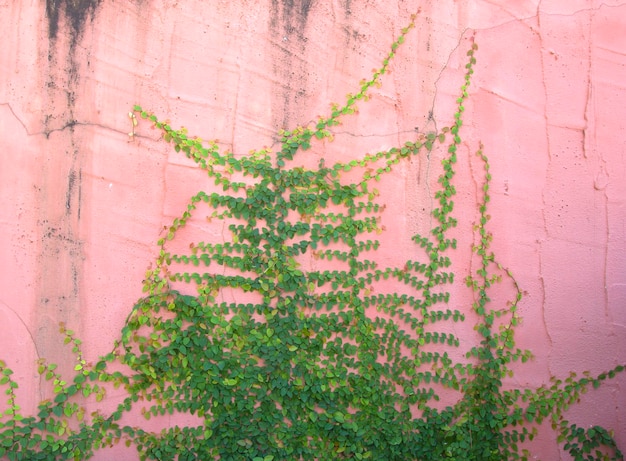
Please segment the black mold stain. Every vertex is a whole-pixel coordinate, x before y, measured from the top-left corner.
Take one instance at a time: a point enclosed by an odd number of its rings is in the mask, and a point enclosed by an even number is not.
[[[72,359],[59,345],[58,336],[50,332],[50,317],[78,327],[81,320],[81,283],[84,265],[84,252],[80,238],[83,150],[89,148],[87,142],[75,127],[85,124],[77,120],[76,111],[86,81],[80,70],[89,59],[91,48],[88,42],[83,49],[79,46],[94,19],[102,0],[45,0],[37,3],[44,7],[48,25],[48,63],[43,63],[47,71],[44,93],[47,98],[44,105],[43,123],[46,139],[55,131],[67,149],[48,150],[47,160],[42,166],[43,183],[38,193],[40,219],[38,229],[41,244],[38,256],[40,279],[36,289],[41,303],[37,308],[35,342],[45,355],[60,366],[63,371],[71,372]],[[62,189],[66,193],[61,197],[52,192]]]
[[[47,113],[44,118],[44,124],[46,136],[52,131],[68,128],[72,129],[73,125],[77,124],[73,114],[77,96],[76,92],[80,82],[79,64],[75,55],[77,45],[85,29],[85,25],[89,19],[93,20],[95,12],[102,0],[46,0],[46,13],[49,25],[49,31],[50,49],[48,53],[49,68],[63,69],[63,79],[49,77],[47,84],[51,105],[58,108],[59,98],[64,97],[65,114],[62,116],[65,121],[53,119],[59,118]],[[69,46],[64,51],[58,48],[56,39],[60,33],[69,38]],[[60,32],[59,27],[62,18],[64,18],[65,30]],[[53,123],[56,127],[50,127]]]
[[[82,193],[82,168],[80,168],[78,174],[78,183],[77,204],[77,219],[79,220],[81,219],[81,215]]]
[[[93,17],[93,13],[100,4],[101,0],[46,0],[46,12],[49,23],[49,38],[52,39],[56,38],[58,31],[60,14],[64,14],[71,28],[72,42],[75,42],[82,33],[83,26],[88,16]]]
[[[68,176],[68,184],[66,194],[66,209],[69,211],[71,208],[71,199],[73,195],[74,190],[76,181],[76,175],[74,170],[71,170]]]
[[[307,44],[306,29],[311,10],[316,0],[272,0],[271,6],[270,27],[273,37],[274,47],[274,72],[280,83],[275,90],[281,94],[283,99],[282,118],[274,117],[274,128],[287,128],[292,116],[298,117],[298,109],[301,105],[306,94],[304,86],[308,78],[308,74],[305,61]]]
[[[273,29],[281,28],[283,33],[290,35],[295,35],[302,39],[304,38],[303,33],[307,23],[310,10],[313,4],[313,0],[272,0],[272,13],[271,24]]]
[[[74,168],[68,173],[68,182],[66,190],[66,199],[65,203],[66,211],[66,215],[70,215],[72,211],[76,214],[76,219],[80,221],[81,215],[82,185],[82,168],[79,168],[77,172]],[[75,157],[78,157],[78,152],[76,152]]]
[[[284,16],[290,18],[295,16],[304,23],[307,21],[309,12],[311,8],[312,4],[312,0],[284,0],[283,2]]]
[[[350,0],[345,0],[344,3],[344,9],[345,15],[346,17],[350,16],[352,12],[351,9],[351,5],[352,1]]]

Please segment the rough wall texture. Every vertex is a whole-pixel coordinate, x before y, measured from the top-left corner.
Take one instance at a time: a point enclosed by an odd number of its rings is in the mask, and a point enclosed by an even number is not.
[[[253,1],[77,0],[30,2],[0,1],[0,29],[4,38],[0,53],[0,195],[3,205],[0,211],[0,354],[16,371],[23,407],[33,406],[44,397],[33,362],[43,356],[71,371],[73,360],[57,332],[58,322],[65,322],[85,340],[86,353],[91,359],[107,351],[140,292],[142,279],[162,229],[197,188],[195,169],[157,140],[144,125],[132,139],[128,111],[136,102],[204,138],[215,139],[236,153],[275,144],[277,130],[310,121],[349,92],[377,65],[409,15],[421,7],[416,29],[402,49],[372,106],[342,128],[348,145],[331,152],[337,157],[377,150],[450,122],[469,35],[479,43],[478,63],[466,116],[467,151],[458,187],[469,204],[476,187],[470,155],[481,139],[491,160],[493,177],[492,229],[501,261],[515,273],[526,295],[520,307],[524,322],[517,337],[521,346],[532,347],[537,359],[515,378],[518,385],[538,385],[552,376],[566,376],[570,370],[600,372],[626,360],[626,136],[622,119],[626,102],[626,2],[615,0],[469,0],[350,1],[280,0]],[[399,220],[387,223],[394,241],[406,241],[429,209],[415,184],[428,183],[430,159],[420,159],[386,184]],[[615,428],[622,450],[626,445],[626,380],[623,375],[587,397],[570,418],[585,425],[600,424]],[[559,459],[559,452],[549,435],[542,435],[539,453],[543,459]],[[476,217],[473,207],[461,208],[461,218],[470,223]]]

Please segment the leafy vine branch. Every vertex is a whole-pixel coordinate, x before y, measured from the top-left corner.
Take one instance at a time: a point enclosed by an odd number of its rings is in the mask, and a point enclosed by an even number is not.
[[[295,156],[322,141],[333,141],[333,128],[378,86],[414,22],[400,33],[379,69],[340,105],[333,105],[329,115],[312,124],[281,132],[280,151],[258,150],[241,157],[172,127],[137,105],[131,114],[134,136],[138,118],[150,120],[172,147],[197,163],[215,185],[192,196],[185,210],[168,228],[143,288],[146,295],[133,308],[111,353],[90,364],[82,357],[80,340],[69,329],[60,329],[76,355],[75,377],[62,377],[53,365],[41,360],[38,371],[52,384],[54,398],[40,403],[36,415],[21,415],[9,366],[0,363],[0,384],[6,385],[7,407],[0,421],[0,455],[12,460],[88,459],[99,449],[122,442],[135,447],[141,459],[164,460],[395,460],[480,460],[529,459],[528,442],[535,436],[537,425],[548,419],[575,459],[623,459],[609,431],[599,427],[581,428],[565,420],[564,413],[586,390],[624,370],[622,365],[598,376],[569,377],[533,390],[503,388],[503,378],[513,373],[512,363],[530,360],[531,352],[515,347],[516,308],[522,294],[512,274],[495,260],[487,226],[490,182],[489,163],[480,146],[477,153],[485,169],[473,250],[479,268],[464,281],[475,293],[473,306],[452,308],[449,287],[457,282],[451,262],[458,243],[449,231],[456,226],[454,178],[466,100],[475,62],[476,45],[472,43],[452,125],[393,148],[348,161],[304,169],[291,163]],[[383,266],[376,254],[383,196],[371,185],[402,162],[425,152],[442,158],[430,233],[413,237],[416,251],[399,266]],[[231,242],[196,241],[180,250],[181,231],[199,215],[222,221],[232,234]],[[149,418],[165,415],[191,415],[197,422],[169,427],[158,433],[122,422],[127,414]],[[449,323],[472,320],[480,338],[463,359],[455,359],[460,343]],[[113,412],[86,412],[86,400],[100,401],[114,387],[124,389],[126,397]],[[504,276],[513,282],[512,300],[499,303],[490,299],[490,291]],[[318,257],[321,269],[303,266],[302,255]],[[445,395],[458,395],[456,402],[444,406],[439,397]],[[220,301],[225,290],[233,293],[234,302]]]

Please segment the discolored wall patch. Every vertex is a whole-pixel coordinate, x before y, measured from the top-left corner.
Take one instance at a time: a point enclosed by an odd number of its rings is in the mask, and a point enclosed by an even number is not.
[[[48,19],[49,29],[49,39],[55,39],[58,33],[60,15],[64,15],[68,23],[71,27],[72,41],[75,42],[81,34],[85,22],[89,17],[93,18],[95,11],[101,2],[101,0],[46,0],[46,14]]]

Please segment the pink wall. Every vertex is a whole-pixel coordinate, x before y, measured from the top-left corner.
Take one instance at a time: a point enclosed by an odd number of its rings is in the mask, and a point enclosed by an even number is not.
[[[518,386],[538,386],[550,377],[588,370],[598,373],[626,361],[626,138],[624,124],[626,57],[626,2],[614,0],[469,0],[400,1],[383,7],[380,2],[310,1],[279,2],[125,1],[104,0],[76,24],[59,13],[58,32],[53,38],[43,2],[0,2],[0,70],[0,200],[0,356],[16,371],[22,408],[34,408],[47,391],[40,385],[34,361],[41,356],[73,370],[72,353],[64,347],[56,325],[63,320],[83,338],[88,360],[108,351],[133,303],[141,296],[141,280],[154,255],[161,228],[183,211],[187,197],[201,188],[196,169],[160,141],[144,122],[131,140],[128,110],[136,103],[238,154],[275,143],[275,131],[313,120],[369,76],[413,11],[422,8],[415,27],[371,104],[339,130],[344,136],[321,154],[341,158],[376,151],[414,137],[415,126],[425,132],[451,123],[470,35],[479,43],[478,61],[465,118],[465,147],[459,166],[460,236],[470,234],[480,164],[471,159],[481,139],[493,168],[492,228],[500,261],[513,271],[526,294],[519,308],[524,320],[518,334],[519,345],[532,348],[537,358],[513,379]],[[438,159],[420,159],[402,167],[395,176],[381,186],[393,207],[386,218],[389,259],[408,249],[397,244],[425,225],[424,196]],[[622,450],[626,447],[626,376],[621,376],[586,396],[569,418],[583,425],[599,424],[614,428]],[[560,459],[552,435],[545,433],[536,452],[543,459]]]

